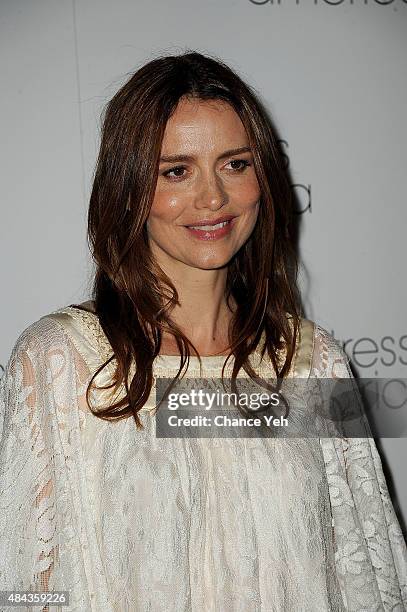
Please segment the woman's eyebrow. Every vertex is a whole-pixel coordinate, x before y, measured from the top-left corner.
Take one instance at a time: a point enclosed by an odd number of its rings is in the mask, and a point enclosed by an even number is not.
[[[171,162],[189,162],[197,160],[195,156],[189,155],[176,154],[174,155],[165,155],[160,158],[160,163]],[[223,159],[227,157],[247,152],[251,152],[251,147],[247,146],[237,148],[226,151],[220,155],[219,155],[217,159]]]

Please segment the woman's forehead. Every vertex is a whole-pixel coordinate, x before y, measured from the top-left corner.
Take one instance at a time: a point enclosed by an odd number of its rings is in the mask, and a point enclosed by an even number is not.
[[[221,146],[230,145],[230,148],[236,148],[247,144],[247,138],[245,129],[238,115],[232,106],[221,100],[181,100],[176,110],[167,123],[164,135],[162,150],[164,155],[167,147],[183,147],[185,154],[191,153],[191,149],[216,148],[218,144]]]

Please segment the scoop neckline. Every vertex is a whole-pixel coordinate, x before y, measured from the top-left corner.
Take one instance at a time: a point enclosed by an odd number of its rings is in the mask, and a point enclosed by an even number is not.
[[[160,354],[156,356],[157,362],[162,364],[175,365],[179,366],[181,358],[181,355],[174,355]],[[202,361],[218,364],[219,363],[223,363],[229,355],[202,355],[200,357]],[[94,316],[97,321],[99,321],[97,314],[91,310],[84,308],[77,307],[80,305],[74,305],[70,304],[68,308],[82,312],[88,313]],[[190,355],[189,359],[190,363],[195,364],[199,364],[199,358],[195,355]],[[233,360],[233,354],[231,358]]]
[[[157,361],[168,363],[175,364],[179,365],[181,360],[181,355],[172,355],[160,354],[156,356]],[[201,355],[200,358],[202,362],[223,363],[229,355],[207,355],[209,356]],[[189,359],[190,363],[194,363],[198,364],[200,359],[195,355],[190,355]]]

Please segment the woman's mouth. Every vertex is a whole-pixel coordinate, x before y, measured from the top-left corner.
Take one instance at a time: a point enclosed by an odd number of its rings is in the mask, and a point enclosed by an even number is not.
[[[195,237],[201,240],[215,240],[223,237],[227,235],[231,232],[235,218],[212,225],[185,226],[188,231]]]

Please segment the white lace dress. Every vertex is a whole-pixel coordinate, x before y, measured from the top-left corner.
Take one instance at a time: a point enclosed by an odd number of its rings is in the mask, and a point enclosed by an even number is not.
[[[95,417],[86,407],[85,392],[91,375],[111,351],[95,314],[69,306],[46,315],[25,329],[16,342],[1,381],[0,408],[0,590],[69,590],[69,607],[49,606],[49,610],[112,612],[333,612],[346,610],[356,612],[405,611],[407,599],[407,550],[387,489],[378,452],[372,438],[281,438],[157,438],[151,409],[155,404],[154,390],[141,415],[145,430],[138,431],[132,418],[112,423]],[[304,319],[301,340],[290,376],[351,377],[348,361],[338,342],[324,329]],[[179,365],[178,357],[160,356],[155,363],[155,376],[174,377]],[[205,375],[219,378],[224,357],[204,357]],[[197,357],[191,359],[188,376],[199,376]],[[99,385],[109,381],[109,368],[97,378]],[[271,376],[271,368],[262,362],[259,375]]]

